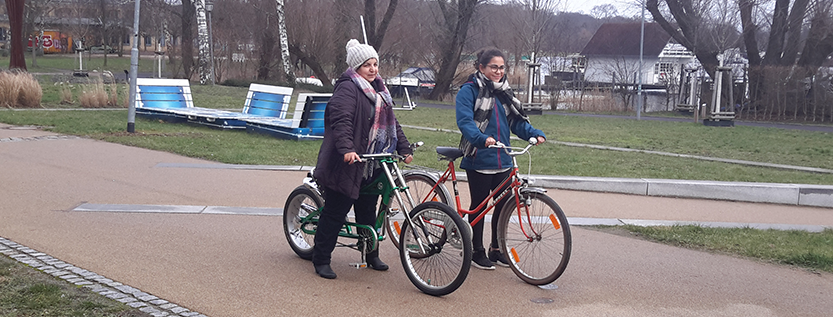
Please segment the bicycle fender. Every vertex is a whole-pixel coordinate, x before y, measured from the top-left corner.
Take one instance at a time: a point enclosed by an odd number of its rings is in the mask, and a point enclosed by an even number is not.
[[[535,187],[525,187],[527,188],[522,188],[520,189],[520,193],[525,194],[530,193],[534,193],[538,194],[545,195],[547,192],[545,188]]]
[[[303,186],[304,186],[312,191],[316,194],[323,199],[323,196],[319,188],[319,187],[313,178],[309,177],[305,177],[303,180]]]

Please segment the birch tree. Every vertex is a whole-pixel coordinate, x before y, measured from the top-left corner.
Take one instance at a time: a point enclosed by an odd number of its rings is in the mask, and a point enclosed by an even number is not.
[[[194,3],[197,20],[198,38],[199,60],[199,64],[200,84],[206,84],[206,82],[210,80],[210,69],[211,65],[210,56],[210,41],[207,24],[205,6],[205,0],[196,0]]]
[[[277,6],[278,25],[279,31],[279,39],[281,51],[281,56],[284,72],[288,81],[293,84],[295,83],[295,77],[292,71],[290,61],[290,56],[287,32],[286,27],[286,22],[284,0],[276,0]]]

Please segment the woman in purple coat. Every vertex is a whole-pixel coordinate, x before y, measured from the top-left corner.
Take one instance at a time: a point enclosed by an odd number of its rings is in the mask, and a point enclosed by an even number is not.
[[[391,153],[395,151],[406,156],[405,163],[412,162],[412,151],[409,147],[409,143],[394,115],[392,98],[378,72],[378,54],[373,47],[352,39],[347,44],[347,63],[349,67],[336,82],[333,95],[327,105],[325,112],[325,132],[314,174],[319,185],[324,187],[325,204],[320,216],[314,242],[312,261],[317,274],[324,278],[333,279],[337,276],[330,266],[331,254],[335,247],[339,232],[351,207],[353,207],[357,223],[373,226],[376,218],[376,206],[379,195],[359,195],[360,188],[374,179],[379,170],[378,164],[357,162],[361,154]],[[366,255],[367,264],[373,269],[382,271],[388,269],[388,265],[381,261],[377,250]]]

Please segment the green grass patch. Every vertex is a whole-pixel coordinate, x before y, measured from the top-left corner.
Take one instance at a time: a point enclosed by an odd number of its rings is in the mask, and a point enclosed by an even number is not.
[[[71,285],[50,275],[44,274],[4,256],[0,256],[0,316],[53,316],[57,317],[74,316],[114,316],[145,317],[150,315],[94,293],[85,288]]]
[[[646,227],[626,225],[625,229],[649,240],[676,246],[742,256],[777,263],[797,266],[809,269],[833,273],[833,230],[827,229],[822,232],[763,230],[748,228],[710,228],[690,225],[680,226],[669,226]]]
[[[574,116],[546,115],[531,117],[532,124],[543,131],[552,140],[609,146],[634,149],[658,151],[711,157],[833,169],[833,157],[830,142],[831,133],[743,126],[728,128],[707,127],[701,124],[690,122],[675,122]],[[457,130],[454,110],[417,108],[416,111],[396,112],[399,121],[407,124]]]
[[[0,122],[18,125],[40,125],[59,133],[78,135],[111,142],[157,150],[232,164],[298,165],[312,166],[316,163],[320,141],[292,141],[238,131],[219,130],[201,126],[167,123],[136,118],[136,134],[126,134],[127,110],[84,111],[0,110]],[[551,143],[532,149],[532,174],[598,177],[652,178],[756,182],[815,184],[833,184],[833,175],[671,157],[642,153],[620,152],[563,146]],[[751,142],[758,138],[768,138],[775,141],[766,149],[773,151],[785,147],[802,149],[785,155],[816,161],[830,160],[829,156],[812,150],[824,133],[801,131],[788,131],[773,129],[755,129],[760,133],[743,136]],[[446,167],[437,159],[433,149],[437,146],[456,146],[461,138],[458,134],[404,128],[410,141],[424,141],[427,145],[417,151],[413,164],[440,170]],[[592,120],[563,120],[561,125],[573,125],[577,130],[589,122],[598,129],[613,129],[606,126],[621,125],[639,128],[634,122],[655,127],[647,129],[660,136],[652,137],[662,140],[661,144],[674,144],[669,140],[661,139],[662,131],[676,127],[664,125],[656,126],[657,122],[607,118]],[[402,124],[429,126],[447,125],[447,116],[454,113],[447,110],[419,108],[414,111],[398,111],[397,116]],[[526,173],[528,158],[524,156],[518,158],[522,173]],[[599,139],[586,139],[590,143],[611,142],[599,135]],[[780,158],[773,163],[786,163],[787,158]],[[728,147],[723,152],[739,155]],[[709,142],[704,142],[698,147],[709,148]],[[539,124],[532,122],[545,129],[549,128],[546,123]],[[533,117],[536,120],[560,116]],[[662,146],[659,150],[672,151]],[[748,129],[736,126],[735,130]],[[573,130],[558,127],[566,131]],[[746,157],[750,161],[756,158]]]
[[[37,57],[37,67],[32,66],[31,52],[25,55],[27,70],[31,73],[45,73],[72,70],[77,70],[79,67],[78,54],[49,54]],[[83,63],[83,69],[86,71],[96,70],[101,71],[106,70],[112,72],[116,77],[124,78],[124,70],[130,70],[130,52],[126,52],[123,57],[119,57],[115,54],[108,54],[106,62],[103,54],[89,54],[85,53],[82,59]],[[155,59],[147,58],[141,58],[138,67],[140,73],[156,72]],[[9,57],[0,57],[0,65],[9,65]]]

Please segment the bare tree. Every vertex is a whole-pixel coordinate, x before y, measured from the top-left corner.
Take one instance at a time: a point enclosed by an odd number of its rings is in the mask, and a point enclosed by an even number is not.
[[[287,36],[285,11],[284,0],[276,0],[277,6],[276,10],[278,18],[279,37],[279,41],[281,50],[281,58],[283,65],[283,69],[287,80],[291,83],[295,83],[295,77],[292,71],[290,63],[290,56]]]
[[[26,27],[25,32],[31,40],[32,50],[32,66],[37,68],[37,53],[43,49],[43,40],[42,33],[44,30],[46,22],[46,18],[54,9],[54,2],[51,0],[31,0],[25,4],[24,18]]]
[[[8,15],[10,22],[10,35],[13,40],[11,44],[11,52],[9,69],[18,69],[25,70],[27,69],[24,56],[24,48],[26,44],[23,30],[24,26],[23,20],[25,0],[5,0]]]
[[[708,37],[708,29],[705,17],[709,9],[709,0],[692,1],[686,0],[647,0],[646,7],[656,22],[676,41],[692,51],[710,76],[714,77],[715,67],[719,64],[717,56],[722,50]],[[670,15],[670,21],[661,10],[660,3],[665,4],[665,8]]]
[[[377,25],[376,22],[377,0],[365,0],[364,15],[366,18],[366,24],[368,44],[374,47],[377,51],[380,50],[382,44],[389,25],[394,15],[399,0],[388,0],[388,5],[385,11],[382,21]]]
[[[480,0],[436,0],[439,6],[440,16],[443,19],[439,21],[441,27],[438,36],[440,68],[437,74],[435,87],[429,96],[429,99],[437,100],[442,98],[448,93],[461,58],[462,51],[467,39],[469,28],[476,9],[483,2]]]
[[[597,5],[592,8],[590,12],[591,16],[597,19],[602,20],[608,20],[619,15],[619,13],[615,6],[611,4],[604,4],[600,5]]]

